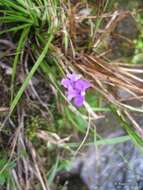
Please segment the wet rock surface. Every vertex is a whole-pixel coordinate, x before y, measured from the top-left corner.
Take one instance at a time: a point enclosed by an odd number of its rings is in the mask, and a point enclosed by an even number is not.
[[[86,158],[85,157],[84,164],[82,170],[81,175],[83,179],[88,186],[88,190],[103,190],[108,189],[115,190],[119,189],[126,190],[126,189],[131,190],[139,189],[139,185],[142,181],[143,183],[143,156],[137,148],[130,142],[126,142],[121,144],[115,145],[108,145],[104,146],[97,150],[93,147],[91,149],[92,154]],[[140,189],[141,190],[143,187],[143,185]]]
[[[70,172],[64,172],[64,175],[59,175],[59,181],[61,185],[67,184],[66,189],[69,190],[81,190],[85,189],[90,190],[142,190],[143,188],[143,149],[142,151],[137,147],[130,141],[125,141],[127,142],[117,144],[109,145],[101,145],[97,147],[93,146],[90,146],[87,152],[83,155],[77,158],[74,162],[72,168]],[[118,132],[123,135],[123,131]],[[80,183],[77,183],[79,179]]]

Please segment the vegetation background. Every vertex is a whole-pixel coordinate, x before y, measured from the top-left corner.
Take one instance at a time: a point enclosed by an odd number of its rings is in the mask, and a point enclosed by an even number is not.
[[[13,190],[48,190],[52,188],[55,177],[58,171],[69,169],[72,161],[78,155],[89,145],[111,144],[122,143],[128,140],[132,140],[140,150],[143,144],[142,113],[143,81],[142,77],[143,69],[142,61],[143,55],[143,4],[141,0],[126,1],[122,0],[85,0],[81,1],[71,0],[0,0],[0,109],[0,186],[2,190],[6,189]],[[67,73],[77,73],[81,74],[83,79],[89,80],[93,87],[86,93],[86,101],[83,107],[78,108],[68,101],[64,90],[61,84],[61,80],[65,77]],[[119,128],[123,128],[126,132],[123,136],[111,138],[107,136]],[[109,121],[108,125],[101,126],[96,124],[100,120],[105,120],[106,117]],[[106,116],[111,113],[111,118]]]

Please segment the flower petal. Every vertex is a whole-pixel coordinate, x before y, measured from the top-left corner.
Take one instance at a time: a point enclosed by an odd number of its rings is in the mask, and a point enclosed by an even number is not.
[[[75,106],[80,107],[83,105],[84,101],[84,96],[79,96],[81,95],[77,96],[74,98],[74,102]]]
[[[69,88],[71,85],[71,83],[69,79],[62,79],[61,82],[61,86],[62,84],[65,88]]]
[[[91,87],[91,85],[88,81],[80,79],[81,80],[77,80],[75,84],[75,89],[82,91],[84,91],[90,87]]]
[[[77,96],[77,92],[71,87],[68,89],[67,96],[68,100],[70,101],[75,97]]]

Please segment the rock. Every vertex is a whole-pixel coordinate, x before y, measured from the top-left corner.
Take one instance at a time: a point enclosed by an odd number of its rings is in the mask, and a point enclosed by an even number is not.
[[[69,186],[67,186],[67,190],[81,190],[85,189],[92,190],[129,190],[142,190],[143,186],[143,156],[140,150],[129,140],[123,143],[118,144],[106,145],[100,145],[98,148],[94,146],[90,146],[88,150],[84,155],[77,158],[74,162],[71,171],[67,172],[68,176],[68,182]],[[78,184],[78,179],[80,179],[79,182],[80,186],[78,185],[76,189],[74,184]],[[77,179],[76,182],[72,179]],[[66,171],[63,175],[65,176]],[[60,179],[62,180],[66,178]]]
[[[131,15],[128,15],[125,17],[117,23],[115,28],[111,33],[111,34],[108,39],[108,45],[112,50],[111,54],[109,56],[110,59],[115,59],[125,57],[129,57],[133,55],[134,53],[134,45],[133,41],[138,37],[138,31],[137,24],[134,19]]]

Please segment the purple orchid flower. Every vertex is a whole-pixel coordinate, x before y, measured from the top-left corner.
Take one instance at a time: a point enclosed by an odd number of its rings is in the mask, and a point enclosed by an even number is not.
[[[85,93],[87,89],[91,87],[91,84],[86,80],[81,79],[81,75],[79,75],[74,73],[72,74],[67,74],[67,77],[63,79],[62,79],[61,83],[67,90],[67,97],[69,101],[74,100],[74,104],[78,107],[81,107],[83,105],[85,98]]]

